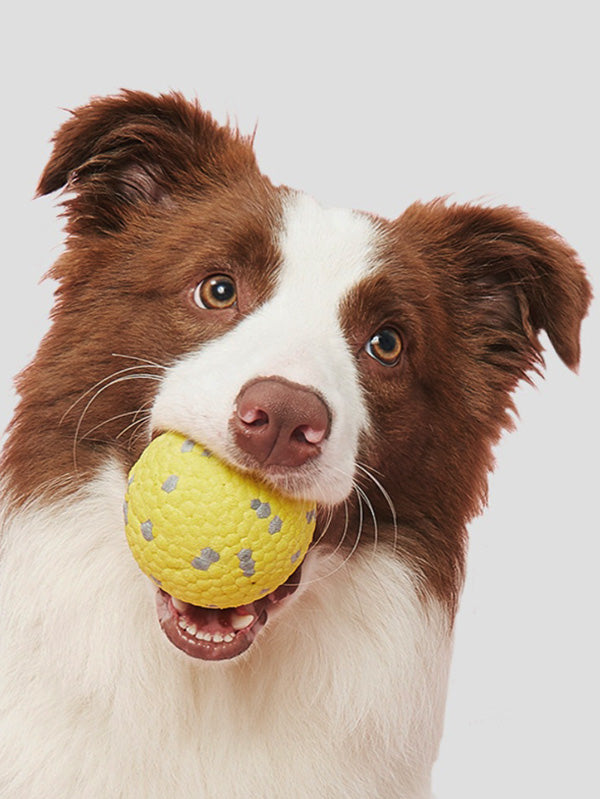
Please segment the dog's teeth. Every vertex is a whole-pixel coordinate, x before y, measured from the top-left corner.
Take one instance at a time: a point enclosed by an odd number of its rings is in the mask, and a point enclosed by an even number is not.
[[[250,625],[254,618],[254,616],[250,614],[248,615],[240,615],[233,613],[231,617],[231,624],[234,630],[238,631],[246,628]]]
[[[233,641],[235,637],[235,633],[230,633],[223,635],[219,632],[212,634],[197,628],[196,624],[190,624],[183,619],[180,619],[179,626],[186,630],[189,634],[194,636],[197,640],[212,643],[229,643]]]
[[[174,597],[170,597],[173,605],[179,613],[184,613],[187,608],[187,603],[181,601]]]
[[[180,618],[178,622],[178,624],[182,629],[186,629],[188,624],[186,620],[184,618]]]

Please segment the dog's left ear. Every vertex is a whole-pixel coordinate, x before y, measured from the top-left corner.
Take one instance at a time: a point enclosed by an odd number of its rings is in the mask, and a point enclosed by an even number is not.
[[[54,136],[54,149],[39,182],[38,196],[66,187],[71,197],[64,201],[69,231],[80,235],[113,233],[124,227],[132,210],[163,203],[180,194],[205,192],[257,169],[251,142],[229,127],[220,125],[195,102],[188,102],[183,96],[174,92],[156,97],[143,92],[125,90],[115,96],[97,98],[75,111]]]
[[[531,219],[518,209],[510,207],[489,208],[472,205],[448,205],[439,200],[426,205],[412,205],[398,221],[417,234],[420,249],[427,252],[457,278],[459,295],[464,298],[464,318],[470,332],[477,336],[481,346],[481,356],[494,365],[517,373],[521,376],[541,359],[541,349],[537,335],[543,328],[559,356],[572,369],[576,369],[580,356],[580,327],[592,297],[591,288],[576,254],[555,231]]]

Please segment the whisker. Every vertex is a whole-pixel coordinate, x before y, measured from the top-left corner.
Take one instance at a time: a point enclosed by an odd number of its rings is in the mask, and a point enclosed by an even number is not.
[[[115,415],[100,422],[93,427],[89,430],[82,434],[79,440],[82,441],[89,437],[91,434],[101,427],[112,422],[124,417],[129,416],[137,416],[139,413],[139,408],[138,410],[128,411]],[[120,432],[116,437],[118,438],[121,434]],[[130,425],[124,429],[127,429]]]
[[[398,541],[398,521],[396,509],[388,492],[378,479],[373,475],[371,470],[357,462],[356,467],[372,481],[379,490],[391,511],[394,532],[393,545],[393,552],[396,553]]]
[[[148,400],[134,411],[129,412],[135,414],[132,422],[123,429],[115,438],[120,438],[126,432],[137,424],[147,423],[152,415],[150,409],[153,403],[153,400]]]
[[[310,580],[302,580],[301,585],[312,585],[321,581],[329,578],[344,567],[349,561],[357,550],[362,531],[362,508],[359,517],[359,523],[355,540],[349,552],[337,566],[326,573],[320,576]],[[337,546],[328,556],[323,559],[324,562],[332,558],[340,548],[347,534],[349,527],[349,518],[347,506],[348,506],[347,500],[343,500],[346,512],[346,522],[343,533]]]
[[[95,383],[83,393],[79,395],[75,401],[68,407],[59,420],[59,425],[61,425],[66,417],[76,405],[96,389],[103,385],[102,384],[128,372],[134,372],[140,367],[136,366],[129,366],[111,373]],[[156,364],[149,363],[148,366],[163,369],[163,368]]]
[[[364,519],[363,504],[360,495],[357,490],[357,486],[354,486],[354,490],[356,494],[358,501],[359,518],[358,523],[358,533],[354,548],[351,553],[352,555],[356,549],[359,540],[362,534]]]
[[[166,367],[151,360],[132,355],[123,354],[119,353],[111,353],[111,357],[116,357],[133,360],[140,363],[153,367],[161,369],[165,369]]]
[[[318,545],[323,539],[330,527],[333,520],[333,507],[326,507],[326,519],[320,532],[319,536],[313,541],[311,545],[314,546]]]
[[[130,442],[132,441],[135,434],[136,427],[140,427],[139,431],[141,434],[141,428],[144,427],[145,428],[151,417],[151,413],[147,412],[144,416],[134,420],[131,424],[127,425],[116,437],[118,439],[120,438],[130,429],[134,431],[130,437]],[[136,416],[140,412],[136,410]]]
[[[374,507],[365,491],[356,484],[355,483],[354,490],[363,499],[369,510],[373,523],[373,535],[374,539],[373,548],[373,553],[376,553],[378,542],[378,524]]]
[[[156,375],[152,375],[143,373],[135,374],[122,375],[103,386],[99,388],[87,403],[80,416],[74,433],[73,450],[73,461],[75,469],[77,469],[77,461],[76,454],[77,448],[80,438],[80,432],[84,417],[94,401],[106,390],[120,383],[130,380],[144,379],[157,381],[161,378]]]
[[[140,439],[144,439],[146,444],[148,443],[148,428],[146,424],[150,417],[148,417],[148,420],[140,419],[138,425],[139,423],[137,430],[133,431],[129,439],[129,446],[131,447]]]
[[[305,581],[304,584],[308,585],[329,577],[347,564],[357,550],[363,535],[365,516],[365,506],[368,510],[373,523],[373,553],[377,550],[379,542],[379,525],[374,505],[368,495],[366,488],[361,487],[359,481],[362,476],[373,484],[379,490],[391,512],[394,533],[393,544],[393,551],[397,551],[398,535],[398,527],[397,514],[390,495],[382,484],[374,475],[371,470],[357,462],[356,467],[359,473],[352,477],[352,489],[357,499],[358,517],[356,536],[350,550],[341,563],[330,572],[312,580]],[[343,546],[349,530],[350,522],[348,501],[344,499],[345,521],[344,530],[336,546],[324,560],[328,560],[336,555]],[[333,517],[333,509],[329,509],[329,519],[313,546],[321,541]],[[346,474],[338,467],[337,471]]]
[[[329,554],[326,559],[334,557],[343,545],[349,530],[350,519],[349,517],[348,502],[346,498],[343,504],[344,504],[345,520],[343,532],[336,546]],[[347,477],[347,472],[337,467],[334,467],[336,471]],[[359,524],[359,537],[362,529],[362,520]],[[333,507],[330,510],[330,518],[333,519]],[[354,485],[354,480],[352,480],[352,484]]]
[[[333,558],[342,547],[347,536],[349,529],[349,521],[348,504],[347,500],[344,500],[345,520],[343,531],[341,536],[337,543],[336,547],[327,555],[326,560]],[[333,519],[333,509],[331,512],[331,516]]]

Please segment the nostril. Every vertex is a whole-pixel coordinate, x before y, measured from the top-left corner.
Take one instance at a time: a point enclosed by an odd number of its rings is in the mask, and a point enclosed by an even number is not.
[[[259,408],[249,407],[251,408],[238,408],[237,411],[238,418],[247,425],[255,427],[260,427],[269,424],[269,416],[265,411]]]
[[[301,442],[316,445],[322,443],[325,437],[326,429],[324,428],[316,428],[308,425],[304,425],[294,429],[292,437]]]
[[[297,428],[292,432],[291,437],[292,439],[303,444],[309,443],[307,438],[304,432],[301,428]]]

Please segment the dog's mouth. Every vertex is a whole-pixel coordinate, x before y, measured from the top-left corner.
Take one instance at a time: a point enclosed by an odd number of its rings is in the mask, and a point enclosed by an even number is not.
[[[300,583],[302,566],[300,565],[286,581],[273,592],[252,603],[234,608],[218,609],[201,607],[176,599],[161,589],[157,592],[157,609],[160,625],[167,638],[180,650],[192,657],[210,661],[217,661],[235,658],[250,647],[259,633],[265,626],[270,615],[292,594],[296,591]]]

